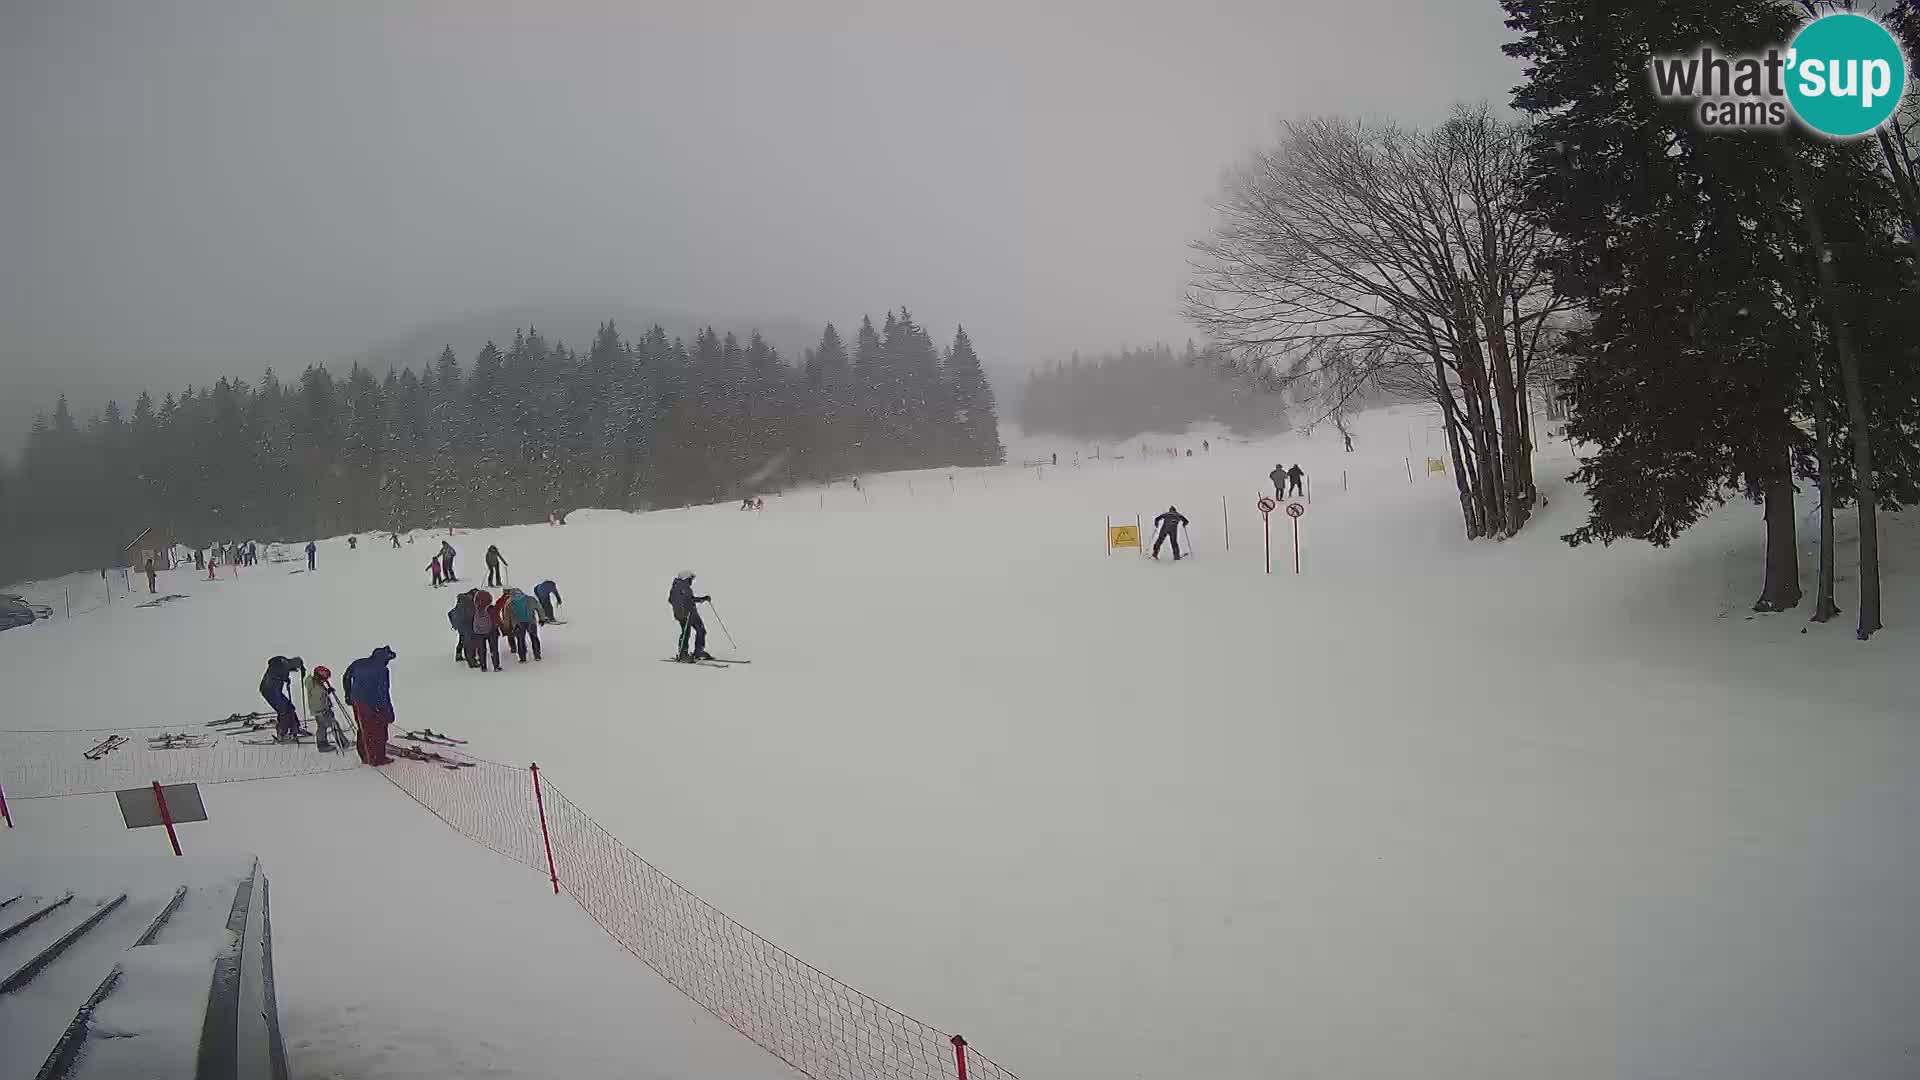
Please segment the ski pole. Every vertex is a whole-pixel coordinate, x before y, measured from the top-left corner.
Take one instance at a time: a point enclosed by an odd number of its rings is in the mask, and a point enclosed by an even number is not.
[[[712,600],[709,598],[706,602],[715,615],[717,623],[728,638],[731,647],[737,652],[739,651],[737,643],[732,637]]]

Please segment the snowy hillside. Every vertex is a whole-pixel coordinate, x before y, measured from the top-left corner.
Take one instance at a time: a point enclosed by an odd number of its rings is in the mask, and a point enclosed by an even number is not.
[[[1920,959],[1920,697],[1912,677],[1920,536],[1909,519],[1888,521],[1888,630],[1861,645],[1845,621],[1807,629],[1803,613],[1751,617],[1763,531],[1756,509],[1731,506],[1663,552],[1639,545],[1572,551],[1557,539],[1584,516],[1563,444],[1542,448],[1539,473],[1551,504],[1506,544],[1464,542],[1451,479],[1420,472],[1434,435],[1413,409],[1364,415],[1352,455],[1330,433],[1167,453],[1018,442],[1005,468],[898,474],[768,498],[762,513],[725,505],[639,515],[581,511],[565,527],[529,526],[455,535],[463,586],[479,583],[486,545],[500,545],[516,586],[556,579],[567,622],[544,631],[545,660],[481,674],[452,661],[451,589],[430,589],[424,568],[438,534],[394,552],[380,539],[322,541],[315,574],[265,564],[213,582],[176,570],[160,586],[186,598],[147,610],[124,603],[0,636],[6,729],[195,726],[252,708],[265,657],[285,652],[333,667],[390,644],[398,725],[452,732],[478,757],[540,769],[618,839],[738,921],[836,978],[971,1042],[1025,1078],[1272,1077],[1913,1077],[1920,1009],[1910,974]],[[794,1074],[670,988],[538,876],[459,836],[368,769],[206,787],[209,822],[181,828],[189,854],[257,851],[271,880],[280,1013],[295,1077],[771,1077]],[[15,800],[4,852],[163,851],[156,830],[124,831],[111,796]],[[709,618],[712,650],[753,659],[729,670],[675,666],[667,587],[679,569],[694,569],[738,646]],[[1300,462],[1314,483],[1295,577],[1287,519],[1275,515],[1273,574],[1264,574],[1256,500],[1274,463]],[[1150,519],[1172,503],[1191,519],[1192,561],[1105,552],[1104,523]]]

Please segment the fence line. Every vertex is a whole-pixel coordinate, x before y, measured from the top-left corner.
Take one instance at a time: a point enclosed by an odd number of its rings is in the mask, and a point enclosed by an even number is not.
[[[777,1058],[814,1080],[1015,1080],[1014,1074],[952,1035],[852,988],[744,926],[631,850],[541,773],[538,797],[531,769],[500,764],[436,745],[423,747],[443,760],[419,761],[400,757],[379,771],[383,777],[457,833],[540,874],[544,888],[551,860],[561,888],[614,940],[681,993]],[[160,782],[222,783],[361,768],[351,752],[319,754],[309,745],[254,746],[239,737],[221,736],[198,748],[171,750],[149,747],[148,736],[178,728],[124,728],[99,731],[0,731],[0,790],[16,800],[98,793]],[[94,760],[83,756],[108,734],[128,734],[127,742]]]

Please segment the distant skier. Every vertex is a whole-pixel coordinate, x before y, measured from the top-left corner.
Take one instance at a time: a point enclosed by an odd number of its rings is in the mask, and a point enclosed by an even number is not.
[[[490,545],[485,554],[485,562],[488,569],[487,585],[491,587],[501,587],[503,583],[501,572],[503,566],[509,565],[497,547]]]
[[[1350,433],[1342,432],[1345,446],[1345,452],[1351,453],[1354,451],[1353,444],[1353,438]]]
[[[694,572],[684,569],[676,577],[670,589],[669,601],[680,630],[676,660],[683,662],[714,659],[705,647],[706,628],[696,605],[709,601],[712,597],[695,595],[693,591]],[[688,646],[690,633],[693,637],[693,647],[691,653]]]
[[[1178,528],[1189,524],[1188,519],[1179,513],[1175,507],[1171,506],[1167,512],[1156,517],[1154,521],[1159,530],[1152,549],[1151,558],[1158,559],[1163,542],[1171,541],[1174,562],[1182,558]]]
[[[204,549],[196,548],[194,553],[195,565],[196,570],[202,570],[206,569]]]
[[[298,670],[305,674],[304,661],[299,657],[274,656],[268,660],[265,672],[259,685],[259,691],[276,715],[276,742],[290,742],[295,740],[299,732],[298,716],[289,694],[292,672]]]
[[[350,550],[357,550],[357,536],[349,536],[348,543]]]
[[[444,584],[442,569],[442,561],[437,554],[430,561],[427,568],[430,573],[432,587],[439,588]]]
[[[443,540],[439,553],[442,564],[442,576],[445,582],[453,582],[458,580],[455,574],[455,563],[456,551],[448,541]]]
[[[256,542],[249,542],[248,547],[248,555],[247,562],[249,566],[257,565],[258,551]]]
[[[487,655],[491,653],[492,671],[497,672],[502,671],[499,656],[500,631],[493,606],[494,598],[488,591],[482,589],[473,591],[470,612],[472,636],[468,646],[468,662],[474,669],[486,671]]]
[[[1051,463],[1054,467],[1058,465],[1058,452],[1053,452],[1051,456]]]
[[[335,712],[333,701],[334,689],[330,684],[331,671],[324,665],[317,665],[302,680],[309,716],[312,721],[318,752],[333,752],[336,745],[343,753],[348,743]]]
[[[1203,440],[1203,454],[1210,453],[1210,440]]]
[[[392,548],[398,550],[401,546],[399,533],[395,531],[390,534],[391,544]]]
[[[144,572],[147,579],[150,594],[157,594],[155,559],[150,553],[144,560]]]
[[[1288,469],[1286,475],[1289,482],[1289,494],[1301,494],[1304,471],[1296,464]]]
[[[1286,484],[1288,473],[1278,462],[1268,476],[1274,486],[1275,500],[1284,500]]]
[[[539,603],[542,621],[548,623],[556,622],[555,605],[562,603],[562,598],[555,582],[549,579],[541,582],[535,586],[533,592]]]
[[[317,549],[315,543],[311,541],[306,546],[305,550],[308,563],[308,571],[316,570],[316,557]]]
[[[496,608],[496,616],[502,618],[507,630],[510,647],[520,663],[526,663],[530,643],[534,661],[542,660],[542,648],[538,632],[539,622],[539,610],[533,598],[517,588],[508,588]]]
[[[360,748],[363,759],[370,765],[383,766],[391,763],[387,750],[389,728],[395,717],[391,698],[389,662],[397,655],[389,646],[380,646],[368,656],[352,663],[347,670],[348,696],[360,733]]]

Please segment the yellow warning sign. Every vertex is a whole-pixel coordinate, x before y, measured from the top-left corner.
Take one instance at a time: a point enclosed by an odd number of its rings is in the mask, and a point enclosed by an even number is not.
[[[1444,475],[1446,472],[1446,466],[1443,459],[1432,457],[1426,457],[1426,472],[1429,474],[1440,474]]]
[[[1118,526],[1109,526],[1107,530],[1109,551],[1124,548],[1141,549],[1140,528],[1136,525],[1122,525]]]

